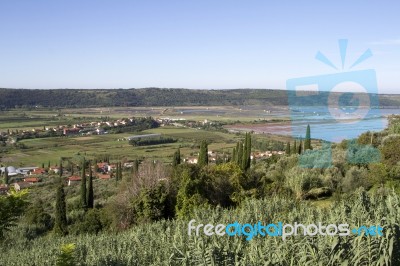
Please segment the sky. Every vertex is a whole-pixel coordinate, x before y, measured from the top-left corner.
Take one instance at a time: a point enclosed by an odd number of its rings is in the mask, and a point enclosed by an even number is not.
[[[204,89],[264,88],[271,89],[286,89],[286,81],[293,78],[333,74],[339,74],[344,71],[372,69],[376,71],[379,93],[400,93],[400,4],[395,1],[321,1],[238,1],[232,0],[170,1],[80,0],[57,1],[31,0],[0,0],[0,88],[35,88],[40,89],[63,88],[137,88],[150,87]],[[348,39],[348,46],[344,69],[342,70],[338,39]],[[350,70],[349,66],[368,48],[372,51],[373,56]],[[318,50],[339,67],[338,71],[315,59]]]

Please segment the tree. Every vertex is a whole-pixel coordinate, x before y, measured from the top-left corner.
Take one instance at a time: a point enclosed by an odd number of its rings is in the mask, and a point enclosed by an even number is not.
[[[59,173],[60,179],[62,177],[63,173],[63,165],[61,160],[60,162]]]
[[[305,139],[304,144],[304,150],[310,150],[312,149],[311,144],[311,138],[310,125],[308,124],[307,126]]]
[[[115,172],[116,181],[122,180],[122,166],[121,162],[118,162],[116,165],[116,174]]]
[[[19,191],[17,192],[12,188],[9,195],[0,195],[0,240],[4,237],[4,233],[10,230],[10,227],[15,226],[18,219],[23,213],[25,208],[27,204],[26,198],[27,192],[26,190]]]
[[[400,145],[400,136],[398,135],[389,135],[383,139],[380,149],[381,150],[384,163],[388,165],[389,166],[395,166],[399,161],[400,163],[400,154],[398,148]]]
[[[198,161],[198,165],[202,167],[208,165],[208,145],[206,141],[202,141],[199,154]]]
[[[300,139],[300,141],[297,152],[298,154],[302,154],[302,142]]]
[[[119,162],[119,175],[118,180],[122,180],[122,171],[123,167],[122,169],[122,164],[123,163]]]
[[[250,168],[250,164],[251,158],[250,160],[251,154],[251,137],[250,133],[246,133],[244,146],[243,147],[243,156],[241,164],[241,167],[244,171]]]
[[[136,159],[133,164],[133,177],[137,177],[139,169],[139,161]]]
[[[82,208],[86,210],[87,206],[87,198],[86,191],[87,193],[86,182],[86,163],[85,159],[83,159],[81,173],[81,204]]]
[[[176,152],[174,154],[172,164],[174,167],[180,164],[181,162],[180,151],[179,147]]]
[[[239,142],[238,145],[237,155],[237,159],[236,161],[237,165],[241,166],[242,165],[243,155],[243,146],[242,142]]]
[[[66,205],[64,187],[62,182],[61,181],[58,187],[56,196],[55,221],[54,231],[56,234],[64,236],[68,233],[67,228],[67,224]]]
[[[96,175],[99,171],[97,163],[97,160],[95,160],[94,165],[94,172]]]
[[[286,153],[286,155],[290,155],[291,152],[290,147],[290,142],[287,142],[286,147],[285,155]]]
[[[8,185],[9,181],[8,171],[7,166],[5,166],[4,179],[4,184]]]
[[[369,174],[371,181],[375,182],[373,183],[379,183],[383,188],[385,184],[388,176],[388,172],[387,168],[385,164],[378,162],[380,163],[373,163],[369,165]]]
[[[179,177],[180,183],[177,193],[176,203],[175,207],[176,215],[181,218],[188,218],[193,216],[195,210],[203,206],[207,206],[207,200],[205,197],[205,189],[206,185],[205,183],[204,176],[199,175],[194,168],[185,168]]]
[[[56,265],[59,266],[71,266],[76,265],[75,256],[75,244],[71,243],[69,244],[63,244],[61,247],[60,252],[61,250],[60,254],[58,254]]]
[[[91,163],[89,163],[89,178],[88,182],[87,199],[87,207],[89,208],[93,208],[94,206],[94,199],[93,182],[93,178],[92,174]]]
[[[295,139],[294,141],[293,150],[291,152],[292,154],[296,154],[298,151],[297,147],[297,143]]]

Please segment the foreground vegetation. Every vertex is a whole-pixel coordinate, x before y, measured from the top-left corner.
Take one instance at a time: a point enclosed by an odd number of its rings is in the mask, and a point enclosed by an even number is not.
[[[400,201],[399,196],[391,192],[386,195],[376,195],[369,197],[363,189],[332,204],[330,208],[314,208],[307,202],[299,202],[277,196],[266,199],[246,199],[237,209],[225,209],[219,208],[197,209],[190,218],[196,219],[200,223],[205,223],[254,222],[258,221],[273,222],[292,222],[311,223],[318,221],[329,223],[345,222],[353,226],[368,224],[380,224],[384,228],[382,237],[360,236],[355,235],[344,237],[298,236],[290,237],[284,241],[280,238],[270,237],[257,237],[248,242],[243,237],[187,236],[187,227],[188,219],[164,220],[149,224],[143,224],[118,234],[104,233],[96,235],[84,234],[77,236],[57,237],[49,236],[29,241],[21,236],[3,243],[10,247],[4,251],[0,259],[1,265],[54,265],[60,252],[60,246],[69,243],[75,243],[74,260],[76,265],[258,265],[262,264],[271,265],[398,265],[400,261],[400,232],[399,228],[400,212]],[[13,230],[13,234],[20,235],[19,230]]]

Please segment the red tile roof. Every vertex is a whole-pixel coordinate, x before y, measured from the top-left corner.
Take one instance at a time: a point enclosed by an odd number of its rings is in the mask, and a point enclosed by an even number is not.
[[[40,174],[45,172],[45,169],[43,168],[39,168],[35,169],[31,172],[34,174]]]
[[[110,174],[98,174],[98,178],[101,179],[110,179],[111,178]]]
[[[79,176],[72,176],[67,179],[70,181],[81,181],[81,177]]]
[[[41,181],[38,179],[40,178],[33,177],[29,178],[25,178],[24,181],[26,182],[33,183]]]

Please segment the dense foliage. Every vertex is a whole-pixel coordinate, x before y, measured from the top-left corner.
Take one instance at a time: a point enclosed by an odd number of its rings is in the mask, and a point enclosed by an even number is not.
[[[400,200],[398,195],[391,193],[385,196],[378,195],[369,197],[362,189],[346,198],[334,203],[331,208],[315,208],[307,202],[298,202],[278,196],[262,200],[247,199],[238,208],[230,210],[221,208],[198,208],[188,219],[162,220],[154,223],[144,224],[118,234],[81,235],[77,236],[39,238],[27,243],[22,237],[7,243],[14,248],[7,248],[0,258],[0,265],[52,265],[61,258],[75,261],[77,265],[261,265],[303,265],[307,263],[313,265],[400,265],[400,232],[399,228],[400,212]],[[199,223],[207,223],[254,222],[258,221],[271,222],[297,222],[306,224],[318,221],[328,224],[342,221],[354,226],[362,224],[379,224],[383,226],[384,237],[377,237],[352,235],[344,237],[293,236],[284,241],[278,237],[256,237],[249,241],[237,236],[187,236],[187,223],[192,217]],[[59,248],[66,243],[74,243],[74,258],[65,248],[60,254]]]
[[[129,140],[129,144],[133,146],[144,146],[162,144],[173,143],[177,141],[176,139],[168,137],[156,137],[154,138],[145,138],[141,139],[141,138]]]
[[[221,90],[199,90],[177,89],[146,88],[144,89],[91,89],[64,89],[42,90],[18,89],[0,89],[0,108],[29,107],[41,106],[48,107],[89,107],[112,106],[196,106],[206,105],[210,106],[221,105],[288,105],[288,96],[285,90],[249,89]],[[321,92],[315,95],[306,97],[289,97],[293,101],[289,105],[318,106],[323,102],[327,102],[330,92]],[[380,95],[380,106],[400,106],[400,97],[393,95]]]

